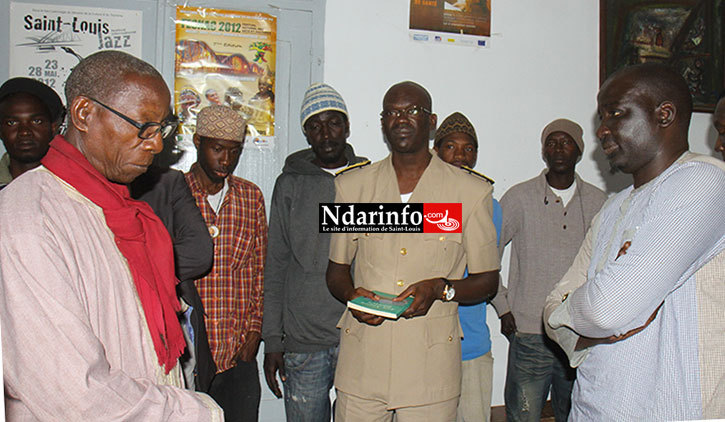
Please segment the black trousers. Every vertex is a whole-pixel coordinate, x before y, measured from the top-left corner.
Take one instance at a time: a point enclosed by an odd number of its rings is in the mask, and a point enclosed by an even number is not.
[[[209,394],[222,408],[227,422],[254,422],[258,421],[259,408],[261,392],[257,363],[254,359],[252,362],[239,362],[236,366],[215,375],[211,383]]]

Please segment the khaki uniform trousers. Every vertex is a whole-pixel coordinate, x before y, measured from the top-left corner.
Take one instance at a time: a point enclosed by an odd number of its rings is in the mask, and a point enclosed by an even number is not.
[[[458,403],[458,397],[441,402],[418,406],[405,407],[396,409],[387,409],[386,403],[376,400],[365,399],[336,390],[337,398],[335,405],[335,422],[455,422]]]

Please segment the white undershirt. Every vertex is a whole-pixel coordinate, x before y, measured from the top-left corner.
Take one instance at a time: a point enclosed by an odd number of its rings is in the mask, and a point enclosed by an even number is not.
[[[226,178],[223,186],[221,190],[215,194],[211,195],[207,195],[207,200],[210,205],[216,214],[218,214],[221,205],[223,201],[223,199],[226,194],[228,190],[228,184]]]
[[[335,168],[331,169],[320,167],[323,170],[333,175],[333,176],[336,175],[337,172],[347,167],[347,164],[340,167]]]
[[[409,193],[400,195],[402,204],[403,203],[407,203],[409,200],[412,194],[412,192]]]
[[[576,189],[576,178],[573,183],[567,188],[563,190],[560,190],[550,186],[553,192],[562,199],[563,206],[566,206],[571,199],[572,199]]]

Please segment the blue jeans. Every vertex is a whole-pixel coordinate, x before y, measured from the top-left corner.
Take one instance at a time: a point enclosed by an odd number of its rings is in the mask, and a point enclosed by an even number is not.
[[[526,421],[539,421],[550,387],[552,395],[552,405],[556,421],[566,421],[571,407],[571,393],[576,372],[569,366],[567,357],[562,350],[545,335],[528,334],[516,332],[510,339],[508,363],[504,395],[507,420],[511,422]]]
[[[331,417],[331,406],[329,396],[333,384],[338,354],[338,346],[326,350],[310,353],[300,353],[284,352],[284,360],[286,379],[284,383],[284,392],[286,419],[289,422],[329,422]]]

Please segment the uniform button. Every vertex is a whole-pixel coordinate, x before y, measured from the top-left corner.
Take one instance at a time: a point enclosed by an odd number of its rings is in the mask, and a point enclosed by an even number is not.
[[[561,201],[558,199],[554,202],[558,203]]]
[[[452,342],[453,338],[452,336],[449,336],[448,339],[449,342]]]
[[[563,229],[566,230],[567,226],[565,225],[564,224]]]
[[[346,330],[345,328],[345,333],[348,334],[349,334],[350,330],[348,327]]]
[[[566,210],[564,213],[564,216],[568,215],[567,214]]]
[[[407,249],[405,248],[401,248],[400,252],[403,256],[407,255]]]
[[[404,286],[404,280],[397,280],[397,283],[396,284],[401,287]]]
[[[445,236],[440,236],[439,238],[439,242],[440,240],[441,242],[445,240]]]
[[[365,238],[366,237],[369,237],[369,233],[364,233]]]

